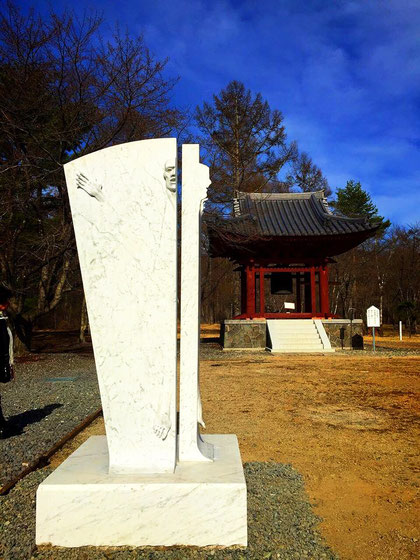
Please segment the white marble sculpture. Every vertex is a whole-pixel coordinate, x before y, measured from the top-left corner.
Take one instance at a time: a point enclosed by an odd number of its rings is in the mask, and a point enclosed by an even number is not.
[[[198,422],[203,424],[198,375],[199,313],[199,246],[201,209],[209,181],[208,167],[199,164],[199,145],[183,146],[182,275],[180,421],[180,434],[177,442],[176,409],[176,335],[177,175],[175,138],[133,142],[105,149],[75,160],[65,166],[65,171],[88,310],[107,436],[92,436],[40,485],[37,492],[36,543],[69,547],[94,546],[247,545],[246,488],[237,439],[234,435],[199,435]]]
[[[66,177],[86,298],[108,441],[111,471],[138,473],[174,472],[176,456],[176,339],[176,192],[176,142],[173,138],[134,142],[105,149],[75,160],[65,166]]]
[[[204,200],[207,196],[207,189],[210,184],[209,168],[199,162],[199,144],[191,144],[182,146],[182,224],[181,257],[181,331],[180,354],[180,414],[179,461],[200,461],[213,459],[214,449],[200,437],[198,424],[205,427],[203,419],[199,383],[200,304],[200,234],[201,218]]]

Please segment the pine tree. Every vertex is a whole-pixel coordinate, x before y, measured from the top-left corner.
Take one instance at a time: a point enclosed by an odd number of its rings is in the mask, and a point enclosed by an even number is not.
[[[383,234],[388,227],[390,226],[391,222],[378,214],[378,210],[370,196],[362,187],[360,183],[353,180],[348,180],[345,188],[337,189],[337,199],[331,204],[339,213],[351,217],[366,217],[373,223],[379,226],[378,233]]]

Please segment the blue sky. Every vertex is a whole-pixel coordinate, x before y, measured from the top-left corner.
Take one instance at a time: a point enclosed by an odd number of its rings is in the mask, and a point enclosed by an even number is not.
[[[371,195],[380,212],[395,223],[408,224],[420,219],[420,0],[112,0],[86,0],[80,3],[55,0],[53,6],[57,11],[67,6],[79,11],[91,7],[102,12],[108,24],[118,22],[132,33],[141,33],[152,52],[159,58],[169,57],[167,76],[179,75],[180,80],[174,92],[174,103],[191,109],[218,92],[233,79],[241,81],[254,92],[260,92],[272,107],[283,111],[289,140],[295,139],[302,151],[306,151],[321,168],[333,189],[345,186],[347,179],[358,180]],[[43,0],[31,2],[20,0],[18,4],[46,11],[50,3]]]

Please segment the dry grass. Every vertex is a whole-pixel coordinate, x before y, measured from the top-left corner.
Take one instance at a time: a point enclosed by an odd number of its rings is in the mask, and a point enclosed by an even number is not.
[[[309,494],[320,516],[325,518],[321,528],[328,543],[344,559],[401,559],[417,558],[418,518],[415,503],[417,493],[416,474],[419,465],[417,455],[419,406],[418,405],[420,357],[387,358],[338,356],[272,356],[262,363],[253,363],[253,359],[224,362],[203,362],[202,378],[205,418],[209,432],[232,432],[238,434],[243,461],[272,461],[290,463],[303,474]]]
[[[398,349],[405,350],[403,349],[416,350],[420,350],[420,335],[412,335],[411,337],[407,335],[403,336],[403,340],[401,342],[398,335],[386,336],[379,336],[375,335],[375,343],[378,348]],[[365,344],[372,345],[373,340],[372,335],[365,335],[364,340]]]
[[[420,356],[383,357],[356,353],[352,355],[337,354],[325,356],[278,356],[255,354],[240,357],[233,354],[226,360],[202,360],[201,365],[201,380],[204,412],[208,433],[237,433],[243,461],[272,461],[292,464],[304,477],[307,490],[317,513],[324,519],[321,529],[329,545],[345,560],[406,560],[420,557],[417,501],[419,464],[418,459],[419,424]],[[89,434],[103,432],[103,424],[98,421]],[[204,330],[214,336],[214,325]],[[72,450],[71,446],[61,456],[60,461]],[[82,434],[74,446],[79,446],[83,438]],[[416,337],[407,343],[419,344]],[[387,336],[387,344],[393,341]]]

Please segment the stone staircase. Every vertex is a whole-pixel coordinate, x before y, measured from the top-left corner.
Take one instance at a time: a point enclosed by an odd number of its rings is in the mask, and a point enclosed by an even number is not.
[[[267,350],[276,353],[319,353],[334,352],[324,328],[321,320],[305,319],[274,319],[266,321],[269,335]]]

